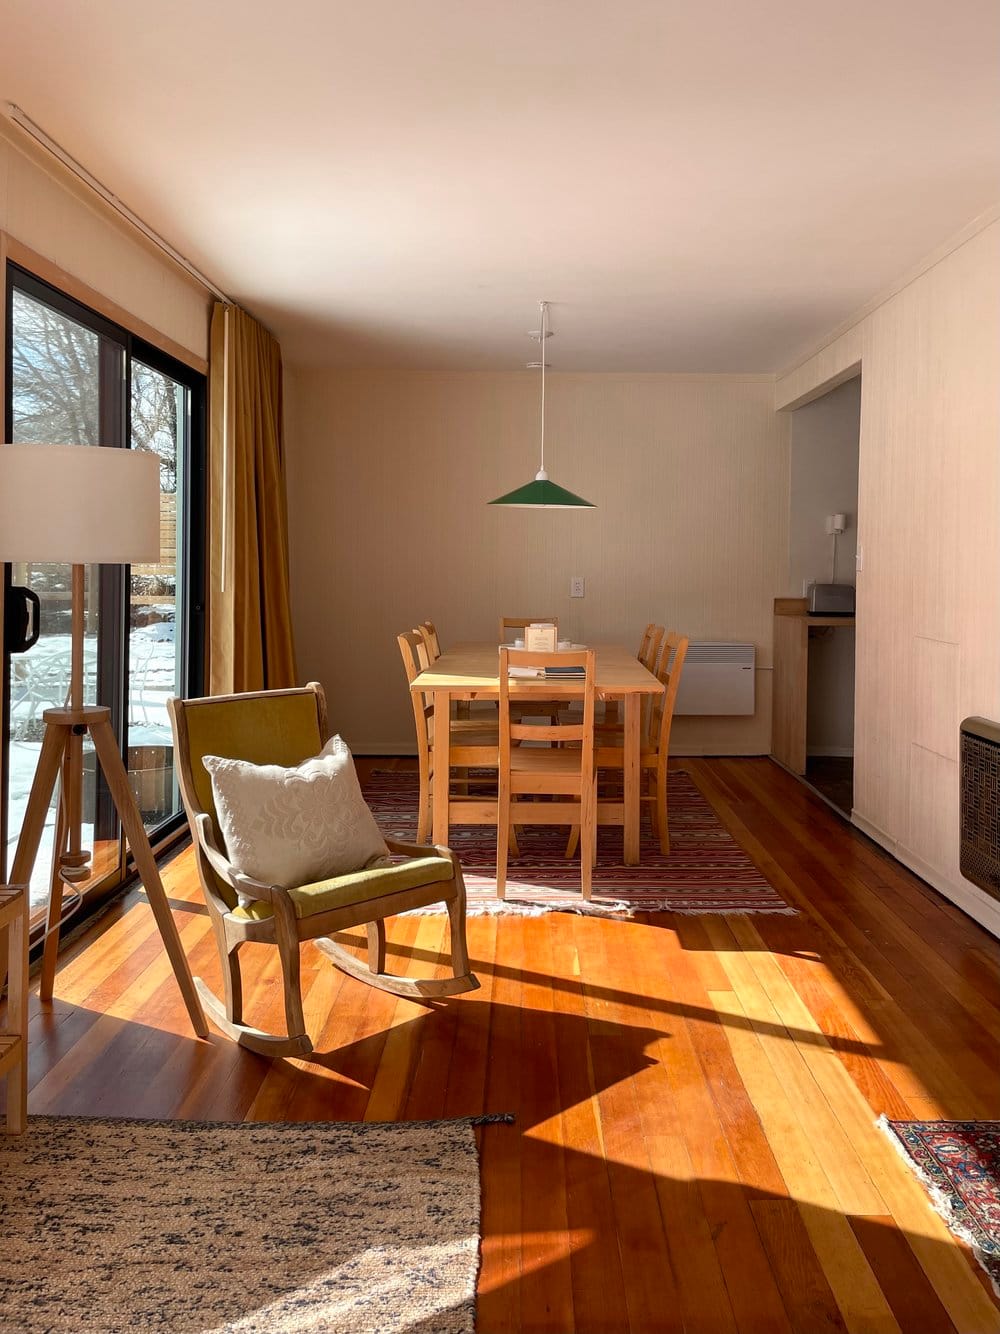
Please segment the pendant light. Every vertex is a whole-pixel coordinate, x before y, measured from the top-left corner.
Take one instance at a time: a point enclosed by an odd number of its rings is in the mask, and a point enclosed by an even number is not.
[[[540,467],[533,481],[488,503],[492,505],[520,508],[570,509],[595,509],[594,505],[551,481],[545,468],[545,343],[547,338],[552,336],[547,327],[548,317],[548,302],[542,301],[540,305],[541,315],[541,327],[539,331],[528,335],[539,340],[541,348],[541,362],[529,364],[530,368],[537,366],[540,370],[541,402],[540,427]]]

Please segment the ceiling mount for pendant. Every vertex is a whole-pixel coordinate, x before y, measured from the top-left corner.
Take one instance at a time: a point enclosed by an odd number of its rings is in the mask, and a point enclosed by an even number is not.
[[[543,360],[528,363],[528,368],[540,370],[540,466],[533,481],[490,502],[491,505],[522,508],[595,509],[594,505],[551,481],[545,468],[545,373],[549,363]],[[548,302],[542,300],[540,304],[541,316],[541,328],[530,332],[528,336],[541,344],[553,334],[548,328]]]

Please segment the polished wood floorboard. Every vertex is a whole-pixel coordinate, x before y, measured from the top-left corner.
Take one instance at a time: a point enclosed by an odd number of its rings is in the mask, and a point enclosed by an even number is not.
[[[306,1018],[318,1050],[308,1059],[270,1063],[214,1034],[206,1043],[194,1038],[145,900],[133,892],[66,950],[51,1006],[32,1002],[29,1112],[221,1119],[422,1119],[514,1111],[517,1125],[484,1128],[481,1135],[483,1191],[479,1334],[521,1330],[717,1334],[812,1334],[819,1331],[938,1334],[1000,1332],[1000,1311],[969,1251],[954,1240],[875,1124],[876,1118],[995,1117],[1000,1109],[1000,944],[861,836],[770,760],[683,760],[727,824],[800,916],[700,917],[661,914],[625,922],[565,914],[470,919],[471,956],[483,989],[459,999],[423,1005],[382,994],[340,974],[309,945],[302,950]],[[220,974],[188,851],[171,862],[165,877],[193,970],[215,984]],[[413,974],[438,967],[445,917],[399,919],[390,929],[390,966]],[[245,952],[248,1012],[265,1027],[280,1026],[280,989],[273,950],[251,945]],[[361,930],[339,937],[361,950]]]

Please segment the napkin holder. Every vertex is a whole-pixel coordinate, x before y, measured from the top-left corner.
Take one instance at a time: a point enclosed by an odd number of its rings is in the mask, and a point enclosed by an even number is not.
[[[526,626],[524,632],[525,650],[533,652],[555,652],[557,647],[558,629],[554,623],[533,623]]]

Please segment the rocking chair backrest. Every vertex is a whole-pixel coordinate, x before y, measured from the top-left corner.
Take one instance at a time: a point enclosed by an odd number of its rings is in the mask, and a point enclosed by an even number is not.
[[[318,683],[310,683],[307,687],[184,700],[171,699],[167,702],[173,728],[178,779],[184,805],[193,830],[196,815],[209,814],[218,848],[225,846],[218,824],[209,775],[202,762],[205,755],[214,755],[261,764],[276,764],[290,768],[319,753],[328,738],[324,690]],[[232,889],[214,877],[225,900],[236,903]]]

